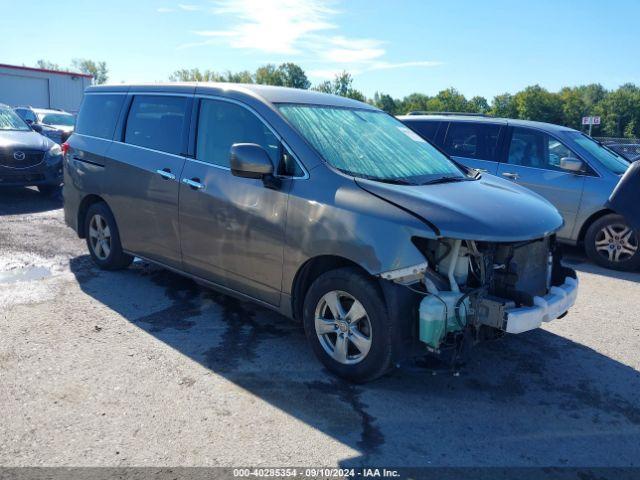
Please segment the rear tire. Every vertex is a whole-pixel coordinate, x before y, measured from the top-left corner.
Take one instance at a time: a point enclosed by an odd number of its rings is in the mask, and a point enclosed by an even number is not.
[[[321,275],[312,283],[305,297],[303,309],[303,319],[306,337],[315,354],[328,370],[341,377],[353,382],[361,383],[373,380],[383,375],[390,369],[393,352],[393,325],[382,295],[377,284],[372,280],[355,268],[350,267],[330,271]]]
[[[90,206],[85,217],[84,230],[86,240],[89,251],[93,260],[99,268],[106,270],[116,270],[128,267],[133,262],[133,257],[123,252],[120,240],[118,228],[112,213],[106,203],[100,202]]]
[[[597,264],[610,269],[625,271],[640,269],[640,235],[628,227],[625,220],[621,215],[613,214],[607,214],[595,221],[588,229],[585,236],[585,251],[588,257]]]

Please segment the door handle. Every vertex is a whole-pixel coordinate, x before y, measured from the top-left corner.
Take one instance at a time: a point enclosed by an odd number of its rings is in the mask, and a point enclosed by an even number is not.
[[[201,183],[199,178],[194,178],[190,179],[184,178],[183,177],[182,182],[190,187],[195,190],[201,190],[205,188],[205,185]]]
[[[515,173],[505,172],[501,175],[512,180],[516,180],[519,178],[519,174]]]
[[[167,168],[165,169],[160,169],[156,170],[156,174],[157,173],[165,179],[171,180],[175,180],[176,178],[175,174],[171,173],[171,171]]]

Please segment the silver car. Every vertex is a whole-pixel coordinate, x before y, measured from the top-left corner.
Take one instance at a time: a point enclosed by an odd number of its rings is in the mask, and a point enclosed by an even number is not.
[[[563,223],[559,212],[543,198],[507,181],[461,168],[393,117],[365,103],[311,91],[253,85],[213,84],[93,86],[86,91],[74,133],[65,145],[64,180],[65,220],[86,242],[93,261],[102,269],[126,268],[136,255],[231,295],[250,300],[302,322],[312,350],[329,370],[350,380],[365,381],[379,377],[405,357],[433,352],[456,360],[467,344],[506,333],[520,334],[564,315],[576,300],[578,283],[574,271],[562,266],[554,235]]]
[[[565,223],[557,234],[560,241],[574,245],[583,245],[586,253],[593,261],[608,268],[623,270],[633,270],[640,267],[639,236],[622,216],[617,214],[606,205],[609,197],[630,164],[626,159],[581,132],[565,127],[546,123],[471,115],[420,115],[399,116],[401,121],[465,166],[501,177],[528,188],[546,198],[562,213]]]

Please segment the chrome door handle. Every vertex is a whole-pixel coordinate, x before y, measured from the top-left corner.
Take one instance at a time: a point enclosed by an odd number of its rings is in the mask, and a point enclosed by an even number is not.
[[[175,174],[174,174],[167,170],[158,169],[156,172],[157,173],[164,178],[170,180],[175,180],[176,178]]]
[[[183,183],[196,190],[201,190],[205,188],[205,185],[199,182],[198,179],[191,179],[183,178],[182,181]]]
[[[519,174],[515,173],[506,172],[502,173],[502,176],[513,180],[517,180],[519,178]]]

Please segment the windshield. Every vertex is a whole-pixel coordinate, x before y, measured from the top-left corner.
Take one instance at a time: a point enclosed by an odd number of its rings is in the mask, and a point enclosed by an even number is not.
[[[464,173],[444,155],[396,119],[380,111],[375,111],[318,106],[285,104],[277,106],[280,111],[331,166],[353,176],[377,180],[411,184],[420,184],[443,178],[452,179],[465,179]]]
[[[604,166],[614,174],[623,174],[629,166],[629,162],[621,156],[586,135],[579,132],[567,132],[567,135],[577,144],[592,155]]]
[[[41,123],[49,125],[66,126],[73,127],[75,123],[75,119],[72,115],[68,114],[56,113],[52,113],[48,114],[43,114],[39,115]]]
[[[6,130],[29,131],[31,130],[29,126],[11,109],[7,108],[0,108],[0,130]]]

